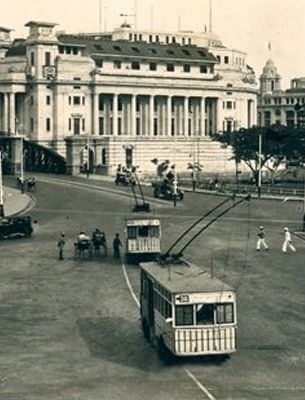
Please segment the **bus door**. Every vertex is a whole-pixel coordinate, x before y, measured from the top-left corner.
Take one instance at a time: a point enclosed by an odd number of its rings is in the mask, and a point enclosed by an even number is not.
[[[154,296],[153,283],[149,278],[148,281],[148,322],[150,329],[150,337],[153,338],[154,336],[155,329],[154,312]]]

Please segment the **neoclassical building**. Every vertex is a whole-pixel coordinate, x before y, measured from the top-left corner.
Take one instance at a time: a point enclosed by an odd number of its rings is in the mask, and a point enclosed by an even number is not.
[[[305,77],[291,79],[290,88],[284,91],[281,87],[281,76],[278,72],[276,65],[272,59],[268,59],[263,69],[260,79],[260,94],[258,100],[258,125],[263,126],[278,125],[297,126],[300,122],[301,117],[299,111],[305,108]]]
[[[112,32],[102,33],[67,34],[61,31],[56,31],[54,23],[31,21],[26,24],[29,30],[27,38],[11,40],[9,29],[0,27],[0,131],[9,135],[25,135],[27,139],[53,149],[66,158],[69,173],[78,173],[80,166],[88,159],[88,147],[90,164],[102,173],[113,174],[118,164],[139,166],[144,173],[152,173],[155,169],[151,159],[176,161],[178,171],[185,172],[189,162],[201,162],[205,171],[216,172],[229,171],[234,168],[229,151],[222,148],[210,138],[217,132],[228,131],[257,124],[257,88],[254,72],[246,63],[246,53],[225,47],[217,36],[210,32],[197,33],[189,32],[165,33],[135,31],[126,22]]]

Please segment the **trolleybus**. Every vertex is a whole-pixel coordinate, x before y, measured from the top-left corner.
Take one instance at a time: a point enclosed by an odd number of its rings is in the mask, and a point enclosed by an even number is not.
[[[140,263],[141,273],[141,293],[140,297],[142,330],[145,338],[153,343],[157,348],[160,356],[164,356],[168,351],[174,355],[181,356],[208,355],[228,355],[236,351],[236,332],[237,326],[236,303],[236,294],[234,289],[216,278],[211,278],[207,272],[194,265],[183,260],[177,262],[162,264],[155,262]]]
[[[137,217],[126,218],[126,246],[125,253],[127,262],[149,260],[153,260],[160,254],[161,248],[161,227],[160,220],[156,218],[146,217],[141,216]]]

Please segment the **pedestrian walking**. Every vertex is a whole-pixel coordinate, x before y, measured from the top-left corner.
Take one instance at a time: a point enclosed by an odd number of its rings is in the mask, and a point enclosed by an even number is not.
[[[64,250],[65,242],[65,234],[63,233],[61,233],[60,237],[57,244],[58,245],[59,253],[59,260],[64,260],[63,254]]]
[[[113,241],[113,254],[114,258],[120,258],[120,247],[122,247],[122,243],[121,241],[118,233],[116,233],[114,238]]]
[[[285,254],[286,253],[288,248],[293,252],[296,252],[296,248],[294,247],[292,243],[291,234],[288,228],[286,226],[284,229],[284,241],[282,246],[282,250]]]
[[[266,236],[264,231],[264,227],[260,225],[259,230],[257,235],[258,237],[256,248],[257,251],[260,251],[262,245],[267,252],[269,249],[269,247],[267,243],[266,242]]]

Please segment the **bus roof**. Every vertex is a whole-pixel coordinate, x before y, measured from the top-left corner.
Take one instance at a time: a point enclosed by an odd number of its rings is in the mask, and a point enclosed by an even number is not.
[[[129,226],[137,226],[141,225],[144,226],[148,226],[152,225],[154,226],[158,226],[160,225],[160,221],[158,218],[150,217],[151,218],[147,217],[140,216],[136,217],[127,217],[126,220],[126,225]]]
[[[208,270],[201,269],[194,264],[181,260],[181,264],[176,262],[161,264],[157,262],[152,262],[140,263],[141,269],[148,273],[150,276],[165,288],[172,293],[187,293],[207,292],[230,291],[234,291],[234,289],[228,285],[216,278],[211,278]]]

